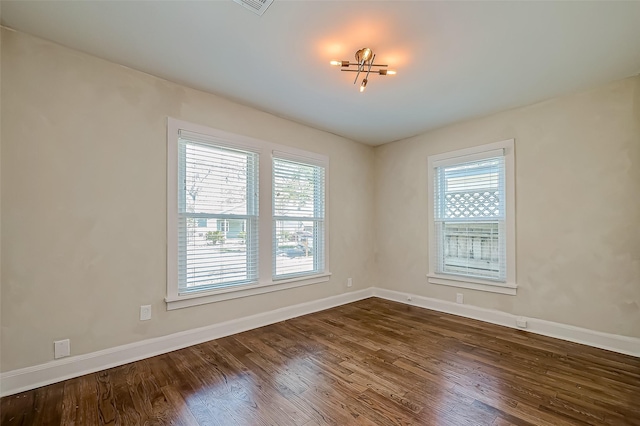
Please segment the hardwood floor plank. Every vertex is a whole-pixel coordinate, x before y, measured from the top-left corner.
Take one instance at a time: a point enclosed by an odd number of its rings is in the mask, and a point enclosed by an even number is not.
[[[67,380],[64,384],[64,391],[61,424],[72,426],[81,426],[87,424],[98,424],[97,415],[97,400],[95,390],[93,392],[90,384],[89,376],[83,376],[78,378]]]
[[[109,425],[124,424],[121,419],[121,418],[124,413],[118,411],[116,402],[113,395],[113,391],[110,379],[110,369],[96,374],[98,397],[98,413],[101,426],[102,425]]]
[[[293,319],[1,399],[0,424],[5,425],[147,425],[289,425],[293,426],[330,425],[543,426],[597,425],[640,426],[640,359],[560,340],[384,300],[372,298]]]
[[[202,380],[200,376],[192,369],[188,351],[181,350],[170,353],[168,355],[176,367],[180,380],[176,383],[191,413],[197,420],[200,425],[222,425],[221,419],[224,419],[224,415],[218,417],[215,408],[212,412],[206,402],[206,397],[203,393],[207,386],[206,380]],[[198,362],[194,360],[194,363]]]
[[[182,395],[178,390],[171,386],[168,385],[161,388],[163,394],[172,408],[168,422],[169,424],[173,424],[179,426],[198,426],[198,422],[189,409],[187,404]]]
[[[9,396],[1,399],[0,406],[0,424],[5,425],[14,425],[27,426],[33,424],[35,397],[35,391],[31,391]]]
[[[138,390],[137,388],[141,381],[135,377],[138,376],[137,371],[144,363],[133,363],[114,368],[111,375],[112,379],[113,399],[120,418],[120,422],[124,424],[143,424],[143,422],[148,420],[148,411],[147,407],[148,401],[148,397],[144,389]]]

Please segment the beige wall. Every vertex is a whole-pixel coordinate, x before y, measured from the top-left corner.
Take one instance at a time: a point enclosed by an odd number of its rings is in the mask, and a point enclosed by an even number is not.
[[[640,77],[624,80],[589,91],[451,126],[375,149],[142,73],[20,33],[2,29],[1,86],[1,277],[2,372],[53,360],[53,340],[71,338],[74,356],[346,292],[346,277],[354,277],[354,290],[377,286],[453,301],[457,291],[465,294],[465,303],[640,338]],[[168,312],[163,301],[166,289],[166,128],[166,116],[330,155],[331,282]],[[516,138],[518,296],[507,296],[426,284],[428,266],[426,174],[427,155],[511,138]],[[144,323],[137,319],[140,304],[153,305],[153,319]]]
[[[584,93],[576,94],[450,126],[376,149],[376,218],[379,285],[390,289],[452,301],[458,292],[463,293],[467,304],[623,335],[640,337],[640,76],[612,83]],[[428,270],[427,210],[431,205],[427,198],[427,156],[434,154],[515,137],[516,173],[517,268],[518,295],[510,296],[428,284],[425,275]]]
[[[72,355],[81,354],[339,294],[344,293],[347,277],[353,277],[353,291],[373,285],[373,180],[374,148],[315,130],[203,92],[197,91],[17,32],[2,29],[2,159],[2,310],[2,372],[53,360],[53,340],[71,338]],[[166,294],[166,120],[169,116],[330,156],[330,245],[332,278],[330,282],[273,293],[167,312],[163,299]],[[139,305],[152,304],[153,320],[139,322]]]

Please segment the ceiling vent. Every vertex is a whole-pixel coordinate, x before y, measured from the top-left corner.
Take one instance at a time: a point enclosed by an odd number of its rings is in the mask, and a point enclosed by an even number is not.
[[[232,0],[241,5],[255,13],[261,16],[271,4],[274,0]]]

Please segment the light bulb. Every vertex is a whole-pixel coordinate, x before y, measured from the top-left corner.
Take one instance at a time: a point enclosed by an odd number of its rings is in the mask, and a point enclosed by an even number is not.
[[[330,64],[334,66],[339,66],[343,64],[339,61],[332,60],[331,62],[330,60]]]
[[[368,80],[367,79],[363,79],[363,80],[360,86],[360,92],[364,92],[365,89],[367,85]]]
[[[387,73],[387,75],[396,75],[397,73],[396,71],[392,70],[388,70]]]

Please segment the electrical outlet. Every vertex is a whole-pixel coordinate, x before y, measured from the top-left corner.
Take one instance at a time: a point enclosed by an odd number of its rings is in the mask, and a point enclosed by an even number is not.
[[[141,305],[140,308],[140,319],[141,321],[150,320],[151,318],[151,305]]]
[[[524,317],[517,317],[516,320],[516,324],[518,328],[527,328],[527,319]]]
[[[69,356],[70,354],[70,340],[68,339],[64,339],[66,340],[54,341],[54,358],[56,359]]]
[[[353,284],[352,279],[353,278],[348,278],[347,283],[347,287],[352,287]]]
[[[461,304],[465,303],[464,302],[464,297],[462,293],[457,293],[456,296],[456,303]]]

